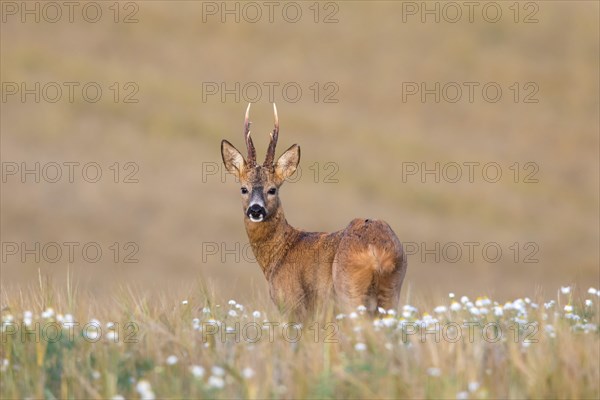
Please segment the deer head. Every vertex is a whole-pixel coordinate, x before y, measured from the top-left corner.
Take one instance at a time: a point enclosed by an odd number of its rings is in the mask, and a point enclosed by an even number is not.
[[[279,189],[285,180],[295,172],[300,160],[300,148],[296,143],[285,151],[275,162],[275,151],[278,138],[279,126],[277,111],[275,104],[273,104],[275,122],[273,131],[271,134],[266,157],[263,165],[256,165],[256,151],[250,133],[250,123],[249,118],[250,104],[248,104],[245,116],[243,133],[247,148],[248,154],[246,159],[228,140],[222,140],[221,145],[222,158],[226,169],[237,177],[241,185],[242,204],[245,215],[251,222],[258,223],[267,220],[276,213],[280,206],[279,195]]]

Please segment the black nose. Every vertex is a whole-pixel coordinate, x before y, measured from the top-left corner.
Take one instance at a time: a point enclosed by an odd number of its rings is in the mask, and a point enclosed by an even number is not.
[[[254,204],[248,208],[247,212],[247,216],[252,219],[255,220],[262,220],[265,216],[266,218],[266,209],[258,204]]]

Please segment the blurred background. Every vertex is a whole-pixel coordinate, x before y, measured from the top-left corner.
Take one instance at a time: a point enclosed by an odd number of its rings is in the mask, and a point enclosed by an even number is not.
[[[259,159],[264,157],[273,120],[271,101],[277,102],[281,126],[277,155],[295,142],[302,146],[301,172],[280,193],[288,222],[307,231],[339,231],[355,216],[387,220],[411,254],[403,295],[488,294],[499,299],[554,292],[562,285],[599,286],[599,3],[583,1],[479,3],[471,11],[464,3],[379,1],[272,3],[160,1],[144,2],[76,2],[72,10],[58,1],[59,8],[40,2],[1,2],[1,123],[2,190],[1,194],[2,288],[13,292],[38,280],[38,269],[62,286],[70,269],[82,288],[107,297],[115,285],[132,284],[150,292],[203,277],[217,292],[243,302],[267,290],[267,284],[253,258],[244,229],[239,186],[221,167],[220,140],[226,138],[245,154],[242,127],[246,103],[253,102],[251,117]]]

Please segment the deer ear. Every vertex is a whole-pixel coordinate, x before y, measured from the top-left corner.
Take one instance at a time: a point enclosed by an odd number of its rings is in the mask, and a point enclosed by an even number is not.
[[[239,179],[243,171],[246,166],[246,163],[241,153],[230,143],[226,140],[222,140],[221,145],[221,150],[223,162],[227,171],[233,174]]]
[[[300,147],[296,144],[294,144],[281,155],[277,161],[275,165],[275,173],[278,179],[283,182],[287,178],[291,176],[296,170],[300,160]]]

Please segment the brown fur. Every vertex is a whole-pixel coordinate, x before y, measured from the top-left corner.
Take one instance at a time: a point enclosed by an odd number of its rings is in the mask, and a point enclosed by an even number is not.
[[[388,309],[397,307],[401,287],[407,268],[406,255],[400,242],[388,224],[382,221],[363,219],[355,219],[343,230],[331,233],[307,232],[296,229],[287,223],[278,197],[279,189],[285,179],[295,172],[300,156],[300,148],[294,144],[272,165],[257,166],[247,162],[231,144],[224,140],[222,144],[222,155],[226,168],[238,177],[242,186],[249,189],[262,187],[267,218],[260,222],[253,222],[245,215],[245,226],[253,252],[269,284],[271,297],[284,313],[290,313],[302,319],[334,296],[342,308],[353,308],[364,304],[372,313],[378,306]],[[247,209],[250,201],[249,194],[243,194],[243,209]],[[276,194],[268,194],[269,188],[277,188]]]

